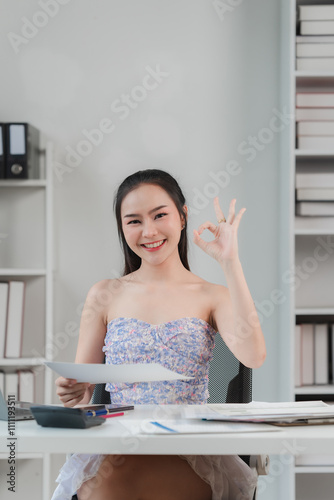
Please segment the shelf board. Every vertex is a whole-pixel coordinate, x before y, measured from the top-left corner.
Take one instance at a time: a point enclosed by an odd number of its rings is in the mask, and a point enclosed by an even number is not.
[[[300,157],[334,157],[334,150],[311,150],[295,149],[295,156]]]
[[[326,228],[320,229],[321,228],[314,229],[308,228],[310,229],[304,228],[299,228],[295,229],[295,235],[311,235],[309,236],[316,235],[332,235],[334,234],[334,230],[333,226],[332,228],[327,227],[327,230]]]
[[[300,466],[295,466],[294,470],[296,474],[297,473],[305,474],[306,473],[329,473],[333,474],[334,472],[334,463],[333,465],[325,466],[320,465]]]
[[[23,180],[15,179],[13,180],[1,180],[0,183],[0,187],[17,187],[21,188],[40,187],[46,187],[48,182],[44,179],[31,179]]]
[[[313,308],[309,307],[310,308],[304,307],[306,308],[296,308],[295,311],[295,315],[334,315],[334,307]]]
[[[0,366],[4,367],[29,366],[35,366],[42,365],[46,360],[44,357],[42,358],[0,358]]]
[[[326,70],[318,71],[309,71],[295,70],[294,74],[296,78],[297,77],[301,77],[314,78],[312,77],[319,78],[334,78],[334,71],[330,70],[324,71]]]
[[[334,397],[334,384],[330,385],[316,385],[299,387],[295,387],[294,389],[294,393],[298,395],[306,394],[306,395],[310,394],[314,395],[319,394],[319,395],[328,394],[333,394],[333,399]]]
[[[19,269],[11,268],[0,268],[0,276],[45,276],[46,274],[46,270],[44,269],[29,269],[23,268]]]

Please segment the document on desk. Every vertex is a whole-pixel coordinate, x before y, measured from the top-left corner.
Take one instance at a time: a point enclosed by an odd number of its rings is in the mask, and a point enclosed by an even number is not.
[[[59,362],[45,362],[45,365],[64,377],[76,379],[78,382],[101,383],[132,383],[174,380],[180,379],[184,380],[188,380],[192,378],[175,372],[168,369],[157,363],[148,363],[126,364],[115,365],[107,364],[87,364]]]
[[[241,423],[235,422],[212,422],[200,420],[168,419],[167,420],[161,419],[157,420],[135,421],[133,420],[120,422],[122,426],[126,428],[131,434],[197,434],[228,433],[271,432],[279,431],[280,429],[271,425],[267,424]]]
[[[277,402],[273,403],[253,402],[246,404],[218,404],[196,405],[188,405],[184,411],[184,417],[191,419],[196,419],[200,418],[208,420],[236,422],[275,423],[286,423],[286,424],[315,422],[320,423],[334,423],[334,407],[321,401],[303,401],[301,402]]]

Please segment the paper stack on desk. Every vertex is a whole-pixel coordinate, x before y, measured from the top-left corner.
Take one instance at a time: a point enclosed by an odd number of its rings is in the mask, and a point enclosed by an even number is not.
[[[246,404],[223,404],[191,405],[187,406],[184,411],[184,417],[191,419],[202,419],[219,421],[238,422],[268,423],[279,425],[326,424],[334,423],[334,407],[321,401],[305,401],[301,402],[279,402],[271,403],[253,402]]]

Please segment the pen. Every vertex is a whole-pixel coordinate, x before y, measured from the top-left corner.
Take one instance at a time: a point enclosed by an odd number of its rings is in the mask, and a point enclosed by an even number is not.
[[[121,412],[117,413],[110,413],[105,415],[101,415],[102,418],[109,418],[113,417],[122,416],[124,415],[124,412]]]

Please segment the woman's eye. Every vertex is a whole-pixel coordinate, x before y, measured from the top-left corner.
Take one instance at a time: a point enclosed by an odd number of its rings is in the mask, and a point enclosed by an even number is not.
[[[127,223],[129,224],[134,224],[139,222],[139,220],[132,220]]]
[[[156,218],[160,218],[168,214],[164,213],[160,213],[156,215]]]

